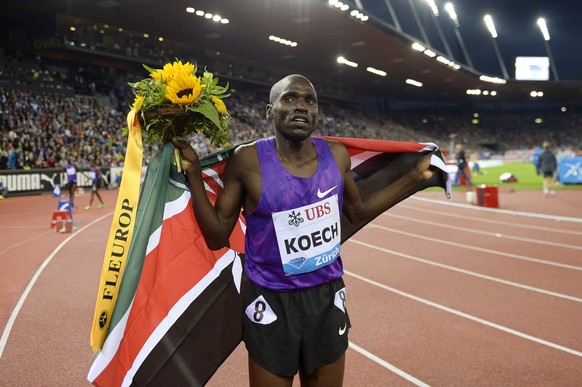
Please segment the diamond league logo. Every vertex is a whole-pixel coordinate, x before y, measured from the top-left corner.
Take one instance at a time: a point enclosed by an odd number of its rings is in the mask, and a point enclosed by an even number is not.
[[[565,167],[566,165],[567,170],[564,174],[564,178],[571,177],[581,177],[582,175],[582,162],[573,163],[567,162],[564,163]]]

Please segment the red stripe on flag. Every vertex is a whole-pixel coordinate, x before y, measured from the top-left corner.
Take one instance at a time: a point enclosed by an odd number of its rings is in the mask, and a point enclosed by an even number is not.
[[[146,256],[139,283],[128,320],[124,335],[117,352],[109,364],[94,382],[95,385],[120,385],[134,361],[148,339],[178,301],[212,270],[217,260],[227,252],[229,248],[213,251],[208,249],[195,220],[191,200],[185,209],[171,218],[164,220],[158,246]],[[232,249],[236,251],[244,251],[244,232],[237,223],[230,240]]]
[[[207,192],[207,195],[213,197],[212,201],[214,202],[217,196],[222,189],[223,185],[222,179],[224,175],[225,161],[221,161],[220,163],[211,167],[203,169],[203,178],[205,182],[208,186],[214,193],[210,192]],[[209,174],[207,169],[211,169],[215,174],[213,175]],[[220,184],[216,179],[218,179],[222,182]]]
[[[395,153],[410,152],[418,152],[424,148],[424,144],[413,142],[404,142],[384,140],[374,139],[350,138],[323,136],[322,137],[327,139],[340,142],[345,145],[350,156],[360,153],[364,151],[373,152]]]
[[[205,276],[213,267],[216,262],[228,249],[224,249],[213,252],[207,249],[194,218],[191,201],[182,212],[163,222],[162,232],[158,246],[146,256],[140,281],[128,320],[124,336],[117,352],[107,368],[96,379],[95,384],[121,385],[126,373],[131,367],[134,360],[151,334],[180,298]],[[196,256],[196,260],[191,259]]]

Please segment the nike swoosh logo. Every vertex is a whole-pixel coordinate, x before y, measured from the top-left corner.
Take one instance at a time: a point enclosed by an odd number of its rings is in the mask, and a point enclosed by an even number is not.
[[[337,185],[335,185],[335,186],[323,192],[322,193],[318,187],[318,189],[317,194],[318,198],[322,199],[323,198],[329,194],[329,193],[337,187]]]
[[[340,327],[338,331],[339,335],[343,335],[346,331],[347,327],[347,324],[345,324],[343,328]]]

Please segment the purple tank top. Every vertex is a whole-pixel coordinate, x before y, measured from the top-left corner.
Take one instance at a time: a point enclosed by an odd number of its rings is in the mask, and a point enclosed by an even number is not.
[[[341,233],[340,224],[343,201],[343,179],[332,153],[325,139],[313,137],[312,141],[318,156],[318,165],[315,174],[308,178],[297,177],[289,173],[281,163],[276,153],[274,137],[256,141],[256,148],[261,170],[261,193],[255,212],[245,216],[247,229],[245,243],[245,271],[250,280],[259,286],[278,291],[288,291],[316,286],[343,276],[343,268],[339,252]]]
[[[77,180],[76,173],[76,169],[74,165],[75,164],[70,163],[66,165],[67,181],[70,182],[76,182]]]

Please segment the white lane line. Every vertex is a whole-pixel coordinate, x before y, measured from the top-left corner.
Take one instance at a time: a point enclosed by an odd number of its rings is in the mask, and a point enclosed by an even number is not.
[[[422,235],[407,232],[383,226],[371,223],[365,227],[372,228],[379,228],[388,231],[412,237],[416,239],[421,239],[429,241],[448,245],[460,248],[482,252],[490,254],[498,255],[521,260],[542,264],[580,271],[582,271],[582,267],[544,260],[511,253],[501,252],[503,251],[494,250],[448,241],[443,240],[436,238],[427,237]]]
[[[435,204],[445,205],[480,211],[506,214],[516,216],[522,216],[526,217],[559,221],[582,223],[582,218],[551,215],[534,213],[525,212],[484,207],[472,205],[458,203],[415,196],[411,196],[410,199],[422,201]]]
[[[413,222],[432,225],[442,229],[443,228],[451,229],[459,231],[494,237],[520,241],[529,243],[533,243],[551,246],[576,250],[582,250],[582,246],[573,245],[535,239],[516,236],[505,234],[484,231],[476,230],[464,227],[459,227],[436,222],[413,218],[393,214],[386,212],[381,215],[384,216],[389,216]]]
[[[0,251],[0,255],[2,255],[8,251],[25,244],[31,241],[39,238],[45,235],[50,233],[54,234],[56,232],[53,230],[49,231],[47,231],[43,233],[38,234],[33,237],[16,244],[8,247],[2,251]],[[45,227],[42,228],[46,229]]]
[[[1,359],[11,331],[14,325],[16,319],[23,305],[36,282],[44,270],[60,250],[71,240],[87,228],[107,217],[111,216],[114,213],[112,212],[99,218],[86,225],[72,234],[59,244],[59,246],[54,249],[52,253],[48,256],[37,270],[29,282],[26,288],[19,298],[18,302],[13,310],[0,338],[0,359]]]
[[[515,287],[524,289],[543,294],[576,302],[582,303],[582,299],[575,297],[542,289],[533,287],[526,285],[474,272],[435,262],[392,250],[387,249],[363,242],[357,240],[352,237],[348,242],[352,242],[366,247],[412,260],[453,271],[472,276],[491,281]]]
[[[349,347],[359,353],[380,365],[396,374],[417,386],[429,387],[429,385],[417,379],[396,367],[375,355],[369,352],[350,341],[349,343]]]
[[[501,221],[497,220],[484,219],[479,217],[470,218],[470,221],[500,225],[504,225],[512,227],[551,232],[562,234],[578,235],[582,236],[582,231],[567,230],[563,229],[550,227],[531,225],[519,223]],[[404,208],[425,213],[432,213],[441,217],[445,216],[464,220],[468,220],[466,215],[461,215],[448,212],[434,210],[430,210],[426,208],[422,208],[416,207],[402,203],[397,206],[400,208]]]
[[[458,316],[501,331],[508,333],[539,344],[568,353],[575,356],[582,357],[582,352],[533,336],[477,317],[433,302],[413,295],[388,286],[346,270],[343,272],[348,275],[370,284],[413,300]]]

